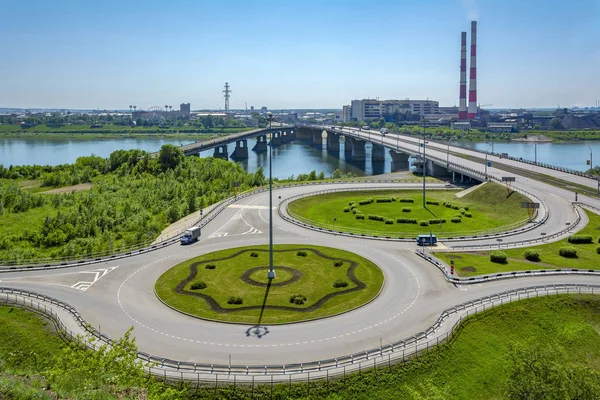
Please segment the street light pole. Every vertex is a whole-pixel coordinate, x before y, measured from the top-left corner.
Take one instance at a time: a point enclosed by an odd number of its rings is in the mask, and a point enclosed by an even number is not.
[[[269,145],[269,211],[269,269],[267,278],[270,280],[274,279],[276,276],[274,269],[273,262],[273,227],[272,194],[272,149],[273,133],[271,132],[271,139]],[[269,126],[270,132],[272,128],[273,113],[269,112],[268,111],[267,116],[269,120]]]
[[[425,136],[425,121],[423,118],[423,207],[426,208],[426,194],[425,190],[426,178],[426,157]]]
[[[449,138],[447,142],[447,168],[449,168],[449,148],[450,142],[452,139],[453,138]]]
[[[594,173],[593,157],[592,148],[589,146],[587,146],[590,151],[590,164],[592,173]],[[597,173],[597,194],[600,195],[600,171],[596,171]]]

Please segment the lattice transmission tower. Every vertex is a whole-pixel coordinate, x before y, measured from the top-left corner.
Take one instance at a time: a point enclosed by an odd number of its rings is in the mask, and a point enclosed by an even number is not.
[[[228,82],[226,82],[224,88],[223,92],[225,101],[225,113],[228,114],[229,112],[229,101],[231,96],[230,95],[231,92],[230,87]]]

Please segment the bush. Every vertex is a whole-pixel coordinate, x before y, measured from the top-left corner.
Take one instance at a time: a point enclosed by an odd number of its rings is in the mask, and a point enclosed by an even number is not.
[[[444,219],[430,219],[429,222],[429,224],[433,225],[437,224],[446,223],[446,220]]]
[[[404,223],[413,224],[417,224],[417,219],[413,218],[397,218],[396,221],[396,223]]]
[[[251,252],[250,255],[250,257],[254,257],[255,258],[259,256],[257,252]]]
[[[307,256],[307,252],[305,251],[299,251],[295,254],[298,256],[305,257]]]
[[[348,286],[348,282],[341,280],[337,280],[333,283],[333,287],[335,288],[339,288],[346,287]]]
[[[391,197],[392,202],[396,202],[397,198],[396,200],[396,197]]]
[[[366,199],[359,201],[358,205],[367,205],[372,203],[373,202],[372,199]]]
[[[413,203],[415,202],[414,199],[410,198],[401,198],[399,201],[402,203]]]
[[[388,203],[392,202],[392,198],[377,198],[376,201],[378,203]]]
[[[469,207],[467,206],[462,207],[467,211],[469,211]]]
[[[459,210],[461,208],[457,205],[452,205],[451,208],[455,210]]]
[[[429,226],[429,222],[426,220],[421,220],[420,222],[419,220],[419,225],[422,226]]]
[[[530,249],[526,249],[524,253],[524,256],[527,260],[532,261],[540,261],[539,251],[537,250]]]
[[[600,254],[600,247],[599,245],[596,249],[596,253],[599,254]]]
[[[467,211],[463,208],[459,208],[461,209],[459,210],[462,215],[464,215],[466,212]]]
[[[240,297],[234,296],[230,296],[227,302],[229,304],[236,304],[238,305],[243,303],[243,299]]]
[[[471,212],[465,212],[464,215],[466,217],[471,218],[472,216]]]
[[[593,237],[590,235],[572,235],[568,237],[568,241],[569,243],[578,244],[582,244],[593,243]]]
[[[392,224],[394,223],[393,219],[386,219],[385,222],[385,224]]]
[[[350,206],[352,206],[356,205],[356,202],[355,201],[351,201],[347,204]]]
[[[500,251],[492,251],[490,255],[490,260],[491,262],[505,264],[507,261],[507,256],[504,252]]]
[[[440,204],[439,201],[430,200],[426,200],[426,204],[434,205],[438,205]]]
[[[204,289],[208,286],[203,282],[199,281],[200,282],[196,282],[191,285],[191,289],[194,290],[199,290]]]
[[[335,267],[339,267],[343,265],[343,261],[339,260],[337,260],[333,262],[333,266]]]
[[[369,214],[368,217],[369,220],[384,221],[385,221],[385,217],[382,216]]]
[[[290,303],[298,305],[301,305],[305,303],[307,299],[306,297],[301,294],[293,294],[290,298]]]
[[[214,264],[207,264],[206,266],[205,264],[205,269],[207,269],[212,270],[216,268],[216,265]]]
[[[458,217],[453,217],[449,220],[453,223],[461,223],[462,221],[462,219]]]
[[[407,207],[403,207],[402,210],[402,212],[411,212],[411,208]]]
[[[364,220],[365,219],[363,214],[358,214],[357,212],[356,217],[356,219],[360,220]]]
[[[577,251],[574,247],[568,246],[564,247],[561,247],[559,250],[559,255],[566,258],[576,258],[577,256]]]
[[[344,207],[343,211],[346,213],[350,211],[350,207]]]
[[[352,213],[355,214],[361,213],[359,209],[355,208],[353,210],[352,208]]]

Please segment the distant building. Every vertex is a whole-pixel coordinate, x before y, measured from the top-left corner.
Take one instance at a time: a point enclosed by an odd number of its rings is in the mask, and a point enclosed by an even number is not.
[[[254,111],[254,106],[251,106],[250,109],[250,111]]]
[[[190,103],[181,103],[180,106],[180,112],[184,114],[189,116],[191,112],[191,110]]]
[[[503,122],[489,122],[487,125],[487,130],[491,132],[518,132],[518,122],[510,122],[507,121]]]
[[[356,121],[365,121],[383,118],[391,119],[392,116],[400,114],[406,116],[413,116],[420,117],[432,114],[439,114],[439,102],[431,100],[386,100],[365,99],[361,100],[352,100],[350,106],[346,106],[350,115],[350,119]]]
[[[452,122],[451,124],[451,128],[452,130],[469,131],[471,128],[471,123],[468,121],[464,122]]]
[[[267,108],[266,106],[262,106],[261,109],[261,113],[265,113],[267,112]]]

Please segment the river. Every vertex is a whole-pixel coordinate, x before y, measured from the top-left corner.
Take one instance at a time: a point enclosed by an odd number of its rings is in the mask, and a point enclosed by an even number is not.
[[[77,157],[94,154],[103,157],[108,157],[114,150],[138,148],[147,151],[158,151],[163,144],[179,145],[193,143],[193,140],[140,138],[132,139],[72,139],[62,138],[52,139],[30,138],[0,138],[0,164],[5,166],[30,164],[47,165],[54,165],[74,162]],[[389,173],[391,160],[387,151],[385,162],[371,163],[369,158],[363,163],[351,163],[309,145],[296,141],[275,149],[273,153],[273,176],[282,179],[308,173],[313,170],[324,173],[328,177],[337,169],[345,173],[351,173],[359,176]],[[581,141],[580,142],[546,143],[514,142],[494,142],[493,151],[497,153],[507,153],[511,156],[534,160],[537,147],[537,161],[543,162],[583,171],[587,169],[586,161],[590,156],[590,147],[597,158],[593,161],[595,165],[600,164],[600,141]],[[268,168],[268,154],[258,154],[249,150],[249,159],[239,163],[249,172],[254,172],[261,166]],[[466,142],[455,142],[462,146],[483,150],[492,150],[491,142]],[[211,150],[201,153],[201,157],[213,155]],[[232,142],[229,146],[229,155],[233,152],[235,146]],[[254,147],[255,139],[248,141],[249,148]]]

